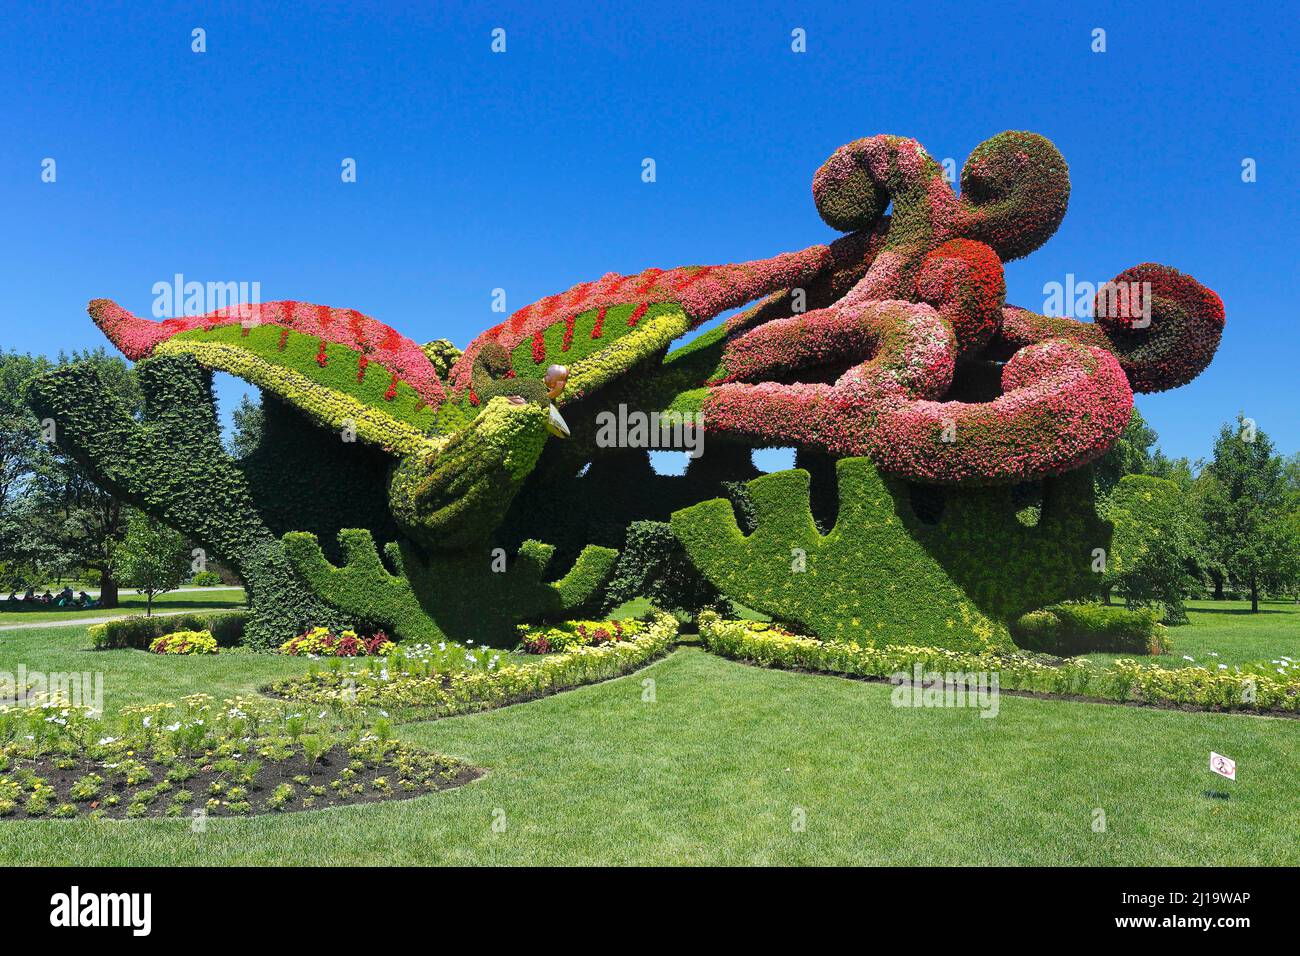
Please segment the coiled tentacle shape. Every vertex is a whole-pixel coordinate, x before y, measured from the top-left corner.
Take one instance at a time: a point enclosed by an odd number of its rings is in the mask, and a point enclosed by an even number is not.
[[[862,278],[838,302],[803,314],[783,317],[734,334],[721,348],[718,365],[704,386],[676,403],[703,411],[706,431],[764,442],[810,446],[838,455],[868,455],[886,472],[922,482],[992,484],[1026,481],[1072,470],[1106,453],[1130,419],[1133,391],[1157,391],[1191,381],[1212,359],[1223,327],[1223,305],[1211,290],[1171,268],[1146,263],[1125,272],[1098,291],[1095,325],[1004,307],[1003,261],[1028,254],[1048,239],[1063,219],[1070,191],[1066,164],[1052,144],[1037,134],[1009,131],[978,146],[963,168],[960,200],[943,177],[941,169],[914,140],[878,135],[837,149],[813,178],[814,199],[825,222],[838,228],[869,229],[879,224],[887,204],[893,208],[883,243]],[[1002,394],[987,402],[944,401],[961,360],[1003,360]],[[844,369],[831,384],[816,379],[835,367]]]

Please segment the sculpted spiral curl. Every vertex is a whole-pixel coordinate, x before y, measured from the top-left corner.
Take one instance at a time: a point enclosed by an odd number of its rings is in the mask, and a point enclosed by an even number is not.
[[[1039,134],[1008,130],[978,145],[964,164],[961,175],[961,196],[954,230],[960,235],[983,242],[992,247],[1004,262],[1023,257],[1038,248],[1056,232],[1067,210],[1070,188],[1067,163],[1053,144]]]
[[[1105,291],[1099,292],[1094,314],[1106,332],[1134,389],[1143,392],[1163,391],[1190,382],[1208,365],[1217,349],[1225,323],[1224,308],[1217,294],[1173,268],[1146,262],[1121,273],[1109,285],[1121,288],[1150,288],[1150,324],[1143,326],[1134,315],[1116,315],[1102,301]]]
[[[1222,304],[1213,292],[1172,268],[1147,263],[1124,272],[1098,294],[1097,325],[1040,316],[1004,306],[1003,261],[1026,255],[1047,240],[1063,220],[1069,197],[1068,169],[1055,146],[1037,134],[1007,131],[977,146],[962,170],[962,198],[954,196],[939,167],[915,141],[881,135],[839,148],[816,173],[812,188],[820,215],[834,228],[879,228],[883,208],[893,203],[885,238],[862,278],[834,305],[745,332],[724,345],[708,393],[699,400],[711,430],[753,440],[805,444],[839,455],[869,455],[885,471],[925,483],[1014,483],[1069,471],[1105,454],[1130,419],[1133,391],[1156,391],[1188,382],[1209,363],[1224,324]],[[1001,395],[988,403],[941,401],[958,363],[983,357],[1005,359]],[[791,375],[811,365],[832,366],[850,366],[833,384],[789,382]],[[1142,300],[1147,307],[1115,310],[1115,289],[1130,306]],[[761,376],[788,380],[738,385]]]
[[[861,229],[871,224],[864,217],[873,210],[883,213],[885,200],[892,204],[893,211],[883,246],[874,258],[866,274],[845,298],[847,303],[890,298],[911,298],[913,276],[928,252],[952,236],[951,228],[957,211],[957,200],[941,169],[915,139],[882,135],[861,139],[839,148],[818,170],[813,179],[813,195],[820,214],[827,223],[838,228],[850,226]]]
[[[1218,295],[1192,278],[1168,266],[1145,262],[1120,274],[1099,291],[1093,313],[1099,318],[1092,324],[1067,318],[1046,316],[1013,307],[1005,308],[995,347],[1013,351],[1031,344],[1056,339],[1067,339],[1110,351],[1116,356],[1134,391],[1148,393],[1167,390],[1190,382],[1208,366],[1217,349],[1225,323],[1223,304]],[[1141,316],[1135,308],[1124,309],[1116,316],[1106,286],[1140,290],[1149,285],[1149,315]]]

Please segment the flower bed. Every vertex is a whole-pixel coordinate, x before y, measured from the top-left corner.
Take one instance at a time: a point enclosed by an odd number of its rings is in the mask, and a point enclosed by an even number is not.
[[[518,625],[522,650],[531,654],[541,654],[567,651],[579,646],[595,646],[633,639],[644,630],[645,624],[634,620],[612,621],[572,621],[554,625]]]
[[[345,667],[333,661],[331,668],[277,681],[269,689],[272,694],[315,705],[350,704],[417,711],[421,716],[441,717],[493,708],[536,698],[626,674],[665,653],[675,642],[678,626],[674,617],[661,612],[642,632],[629,639],[592,646],[578,646],[566,652],[544,657],[534,664],[493,666],[490,660],[477,670],[448,669],[436,659],[422,660],[407,655]]]
[[[1062,662],[1038,655],[966,652],[908,645],[877,646],[823,642],[750,622],[725,620],[709,611],[699,618],[701,637],[707,649],[720,655],[765,666],[883,679],[899,673],[911,673],[918,664],[923,671],[998,672],[1001,689],[1008,690],[1200,709],[1300,713],[1300,662],[1264,663],[1211,670],[1203,667],[1165,668],[1124,658],[1104,665],[1080,658]]]
[[[280,648],[281,653],[297,656],[337,657],[377,656],[389,654],[396,646],[381,629],[370,636],[359,635],[355,630],[344,630],[336,634],[327,627],[318,626],[284,643]]]
[[[149,652],[167,655],[206,655],[218,653],[217,641],[209,631],[205,630],[198,631],[189,630],[175,632],[159,637],[150,643]]]
[[[207,695],[194,695],[181,701],[128,709],[112,720],[95,718],[86,710],[52,700],[38,706],[0,707],[0,818],[114,818],[235,816],[293,811],[409,797],[460,785],[478,777],[479,771],[455,759],[419,750],[394,740],[390,723],[381,719],[367,732],[358,727],[344,736],[272,702],[256,698],[238,698],[217,704]]]

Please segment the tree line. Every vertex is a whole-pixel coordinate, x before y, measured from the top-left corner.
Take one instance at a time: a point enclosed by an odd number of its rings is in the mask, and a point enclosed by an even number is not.
[[[1158,437],[1136,409],[1117,445],[1097,464],[1095,472],[1102,512],[1115,524],[1112,561],[1102,578],[1101,595],[1108,601],[1120,594],[1129,605],[1164,605],[1169,624],[1186,620],[1183,600],[1192,596],[1249,598],[1254,613],[1265,596],[1300,600],[1300,454],[1279,455],[1271,438],[1250,419],[1239,413],[1235,422],[1221,424],[1208,460],[1170,459],[1157,446]]]

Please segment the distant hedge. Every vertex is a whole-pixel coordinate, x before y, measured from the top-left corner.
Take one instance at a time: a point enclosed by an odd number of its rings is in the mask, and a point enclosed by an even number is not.
[[[1017,644],[1024,649],[1065,656],[1098,652],[1143,655],[1168,653],[1172,646],[1166,630],[1159,622],[1159,611],[1146,608],[1132,610],[1094,604],[1063,604],[1028,613],[1012,624],[1012,635]]]
[[[128,648],[146,650],[156,638],[179,631],[209,631],[221,647],[232,647],[242,643],[249,612],[243,610],[214,613],[194,613],[146,617],[142,616],[129,616],[90,626],[89,635],[96,649],[103,650]]]
[[[704,608],[713,607],[726,616],[734,612],[730,601],[697,571],[668,523],[655,521],[634,521],[628,527],[626,543],[620,554],[612,577],[606,589],[605,608],[610,610],[638,597],[644,597],[657,607],[693,618]]]

